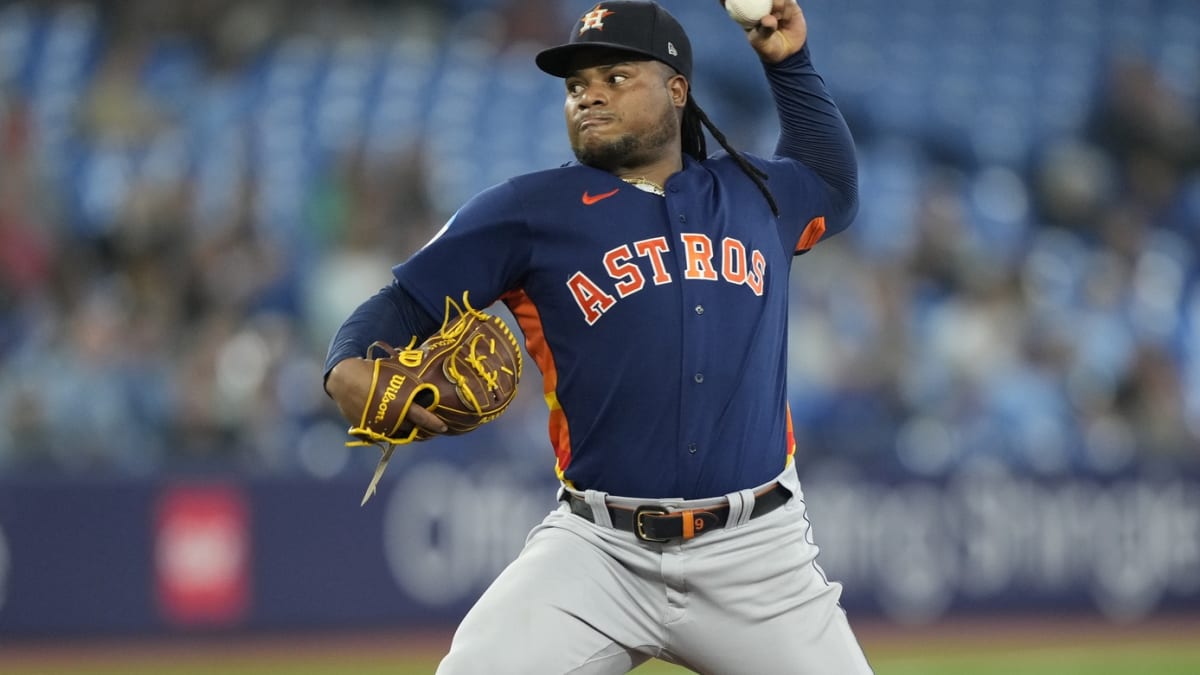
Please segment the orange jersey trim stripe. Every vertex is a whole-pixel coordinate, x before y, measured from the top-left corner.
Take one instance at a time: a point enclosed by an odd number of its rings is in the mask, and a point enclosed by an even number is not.
[[[787,449],[785,467],[791,465],[794,460],[796,446],[792,416],[790,409],[790,404],[785,404],[786,410],[786,437]]]
[[[560,481],[565,481],[564,473],[571,460],[571,445],[567,419],[557,399],[556,391],[557,381],[557,372],[554,360],[545,337],[543,326],[538,309],[522,288],[505,293],[501,298],[512,313],[525,337],[525,344],[527,350],[542,374],[544,395],[549,411],[549,436],[556,458],[556,474]]]
[[[811,220],[806,226],[800,238],[795,250],[797,252],[805,251],[812,248],[821,238],[825,232],[826,228],[825,220],[822,215]]]

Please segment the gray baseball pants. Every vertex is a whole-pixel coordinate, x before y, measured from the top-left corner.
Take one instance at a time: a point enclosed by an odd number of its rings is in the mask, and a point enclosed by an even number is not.
[[[858,675],[872,672],[839,604],[841,585],[828,581],[815,560],[819,548],[813,543],[798,478],[790,466],[777,480],[794,495],[785,505],[750,521],[756,488],[709,500],[626,500],[591,491],[583,492],[599,524],[571,513],[565,504],[532,530],[521,553],[495,580],[460,624],[437,675],[601,675],[625,673],[653,657],[703,673],[717,675]],[[611,504],[632,505],[654,503],[675,508],[701,508],[729,500],[731,511],[727,525],[683,542],[649,543],[608,526],[605,499]]]

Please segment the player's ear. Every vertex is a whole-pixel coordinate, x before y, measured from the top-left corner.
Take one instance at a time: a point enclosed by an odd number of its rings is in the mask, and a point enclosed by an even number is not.
[[[687,103],[690,86],[686,78],[679,74],[675,74],[668,80],[667,85],[673,104],[679,109],[683,109]]]

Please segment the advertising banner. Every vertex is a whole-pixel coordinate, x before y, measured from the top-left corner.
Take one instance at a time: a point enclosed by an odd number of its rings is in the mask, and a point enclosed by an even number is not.
[[[519,551],[529,529],[554,508],[555,482],[514,473],[503,464],[464,465],[423,458],[392,468],[374,500],[360,508],[364,477],[315,482],[311,480],[105,481],[0,482],[0,635],[175,633],[390,625],[438,629],[453,626],[490,582]],[[1127,621],[1174,609],[1200,610],[1200,479],[1187,476],[1037,479],[998,474],[963,476],[941,481],[889,480],[818,470],[804,481],[804,495],[826,573],[845,586],[843,602],[848,611],[918,624],[962,612],[1085,611]]]

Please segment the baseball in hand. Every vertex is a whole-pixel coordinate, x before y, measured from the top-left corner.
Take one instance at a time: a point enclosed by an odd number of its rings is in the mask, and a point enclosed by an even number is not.
[[[762,18],[770,14],[773,4],[772,0],[724,0],[724,5],[729,15],[743,27],[748,29],[756,26]]]

